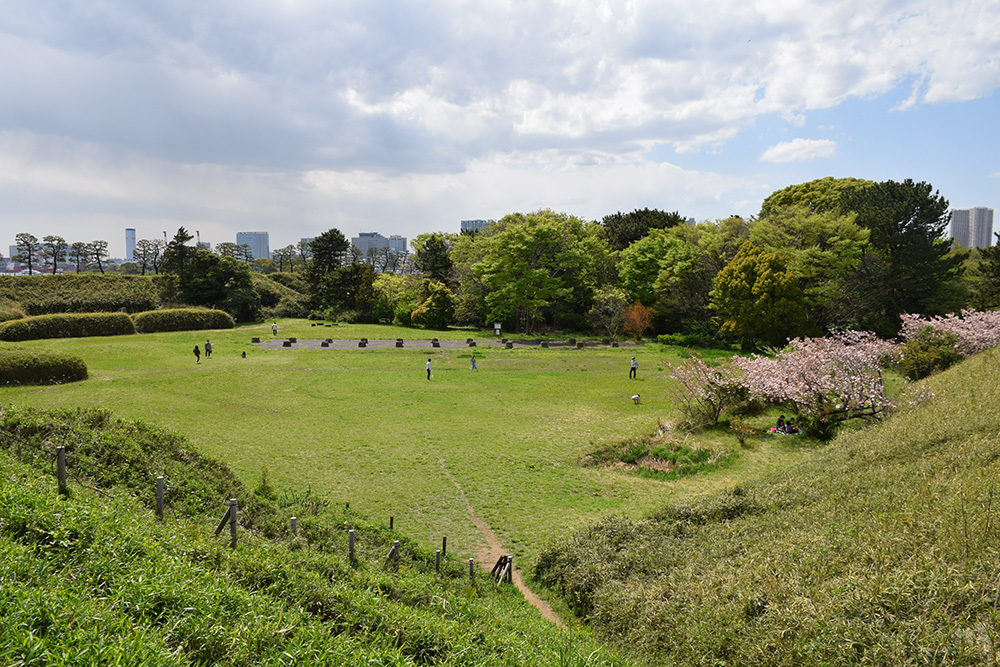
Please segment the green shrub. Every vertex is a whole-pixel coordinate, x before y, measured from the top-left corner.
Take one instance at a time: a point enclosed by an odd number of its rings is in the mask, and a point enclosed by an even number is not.
[[[81,358],[67,354],[38,351],[29,351],[12,348],[0,349],[0,385],[35,385],[60,384],[88,379],[87,366]]]
[[[0,307],[0,322],[4,322],[12,320],[19,319],[24,317],[23,313],[17,307]]]
[[[235,327],[235,323],[232,317],[224,311],[207,309],[191,308],[177,308],[143,312],[133,316],[136,331],[140,333],[148,333],[212,329],[231,329]]]
[[[919,380],[946,369],[961,360],[965,356],[956,347],[958,339],[955,334],[938,331],[931,326],[927,326],[919,332],[903,346],[899,357],[898,366],[901,373],[912,381]]]
[[[398,325],[408,327],[413,325],[411,315],[415,307],[410,304],[406,304],[397,307],[394,316],[394,323]]]
[[[252,278],[254,290],[260,295],[260,304],[262,308],[262,315],[264,319],[294,318],[302,318],[310,316],[307,296],[293,288],[288,287],[282,281],[271,279],[275,276],[286,275],[284,274],[272,274],[272,276],[265,276],[258,274],[253,274]]]
[[[261,305],[265,307],[274,307],[283,299],[290,299],[303,298],[302,294],[267,276],[259,274],[252,274],[252,282],[254,290],[260,295]]]
[[[123,309],[131,313],[154,309],[159,305],[156,290],[150,277],[138,276],[83,274],[62,274],[64,275],[0,276],[0,301],[6,300],[18,305],[25,314],[31,316],[60,313],[116,312]]]
[[[308,293],[309,289],[308,283],[300,275],[287,272],[279,272],[267,275],[267,279],[280,284],[300,294],[304,294]]]
[[[712,335],[706,331],[694,329],[680,333],[662,334],[657,336],[657,341],[663,345],[669,345],[682,347],[699,348],[716,348],[720,347],[720,341]]]
[[[58,338],[123,335],[134,334],[136,330],[129,315],[122,313],[87,313],[85,314],[60,314],[44,315],[13,320],[0,324],[0,340],[17,341]]]
[[[296,297],[294,298],[282,298],[274,307],[264,307],[262,310],[262,316],[264,320],[270,320],[286,318],[305,318],[310,316],[310,311],[307,297]]]

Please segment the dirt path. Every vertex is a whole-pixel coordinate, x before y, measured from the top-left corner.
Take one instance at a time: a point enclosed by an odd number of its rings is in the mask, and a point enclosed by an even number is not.
[[[463,490],[461,486],[449,471],[443,459],[439,462],[445,474],[457,490],[466,506],[467,511],[470,517],[487,542],[488,547],[477,554],[477,559],[483,567],[488,568],[506,553],[501,543],[488,524],[477,515]],[[519,570],[515,567],[512,574],[513,583],[529,603],[536,607],[544,618],[561,627],[566,627],[565,625],[548,604],[531,591],[524,582]]]

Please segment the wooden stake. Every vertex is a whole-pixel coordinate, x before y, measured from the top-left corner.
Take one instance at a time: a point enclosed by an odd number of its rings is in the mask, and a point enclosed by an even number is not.
[[[230,501],[229,517],[230,521],[230,529],[231,537],[230,548],[235,549],[237,544],[237,520],[238,510],[237,499],[233,498]]]
[[[57,446],[57,463],[58,493],[65,496],[68,492],[66,470],[65,446]]]
[[[163,519],[164,509],[164,479],[161,475],[156,478],[156,514],[159,519]]]

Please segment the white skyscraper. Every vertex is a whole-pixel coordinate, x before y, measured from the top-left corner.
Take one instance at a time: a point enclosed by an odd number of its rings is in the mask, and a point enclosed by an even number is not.
[[[970,221],[969,209],[956,209],[951,211],[951,216],[949,228],[949,234],[956,244],[966,248],[971,248]]]
[[[955,209],[951,211],[951,218],[949,228],[949,234],[958,245],[967,248],[986,248],[992,246],[993,234],[993,209],[986,207],[976,207],[971,209]]]
[[[993,234],[993,209],[985,207],[975,207],[970,210],[972,237],[976,248],[986,248],[992,246]]]
[[[269,241],[268,232],[238,232],[236,236],[236,244],[241,246],[245,244],[249,246],[254,259],[265,258],[270,258]]]
[[[125,228],[125,246],[126,250],[125,257],[125,261],[129,262],[133,261],[134,253],[136,245],[136,230],[133,228]]]

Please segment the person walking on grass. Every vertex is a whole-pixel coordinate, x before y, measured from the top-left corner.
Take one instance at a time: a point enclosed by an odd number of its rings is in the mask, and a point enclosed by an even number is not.
[[[276,336],[278,331],[277,325],[275,321],[272,325],[272,335]]]
[[[630,370],[629,375],[630,379],[636,379],[637,375],[638,363],[634,355],[630,363]]]
[[[470,365],[470,369],[476,371],[478,371],[477,362],[474,354],[471,355]]]
[[[210,342],[210,340],[206,340],[206,342],[204,346],[205,355],[206,359],[210,358],[211,356],[212,350],[212,346]]]
[[[196,363],[200,363],[200,360],[201,352],[197,344],[194,348],[193,353],[196,358]]]
[[[426,365],[427,380],[429,381],[431,378],[431,360],[432,359],[428,358]]]

